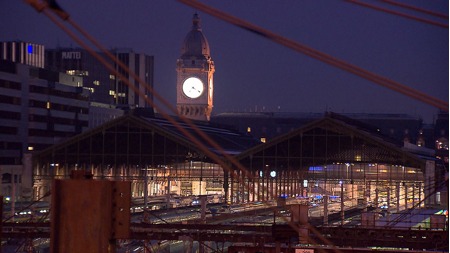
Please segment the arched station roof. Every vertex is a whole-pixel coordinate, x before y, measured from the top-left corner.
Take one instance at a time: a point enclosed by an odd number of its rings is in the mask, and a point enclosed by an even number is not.
[[[189,133],[198,138],[198,134],[187,124],[178,121],[179,129],[166,120],[158,117],[146,117],[135,115],[130,113],[96,128],[87,131],[46,149],[33,155],[34,162],[43,163],[92,164],[126,164],[149,165],[164,165],[192,160],[213,161],[204,155],[202,151],[188,139],[184,135],[180,129]],[[198,121],[196,126],[223,149],[220,152],[203,140],[202,142],[209,150],[221,157],[224,150],[227,155],[237,155],[260,142],[251,137],[231,130],[215,127]]]
[[[237,155],[236,159],[251,170],[260,170],[268,167],[272,170],[286,170],[307,169],[313,166],[320,166],[324,165],[349,163],[354,164],[371,163],[369,164],[379,163],[397,165],[417,168],[423,171],[425,167],[425,160],[414,154],[402,150],[401,144],[394,141],[378,133],[376,128],[334,113],[327,113],[324,118],[310,122],[302,127],[280,136],[276,137],[265,143],[253,147]]]
[[[311,167],[339,163],[385,163],[418,168],[424,170],[426,161],[416,155],[402,150],[398,143],[393,142],[378,134],[374,129],[354,121],[342,118],[337,115],[328,114],[323,118],[309,123],[298,129],[282,135],[262,144],[250,136],[226,129],[199,122],[196,126],[221,147],[226,154],[234,156],[242,165],[250,170],[260,170],[267,167],[280,170],[288,169],[301,170]],[[33,154],[33,161],[40,164],[53,163],[79,164],[80,165],[105,164],[165,165],[193,160],[209,162],[213,162],[176,127],[165,119],[128,114],[85,132],[37,153]],[[223,154],[205,141],[201,141],[208,149],[223,159]],[[198,137],[194,130],[188,125],[180,122],[179,126],[184,130]]]

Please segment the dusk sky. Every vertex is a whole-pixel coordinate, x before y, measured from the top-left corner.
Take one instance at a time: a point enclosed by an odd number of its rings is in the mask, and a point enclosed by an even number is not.
[[[229,1],[200,1],[237,17],[304,45],[405,85],[447,102],[449,97],[449,38],[448,27],[442,27],[371,9],[344,0],[253,0]],[[214,102],[213,115],[221,112],[242,111],[316,112],[321,113],[327,110],[339,113],[403,113],[424,118],[425,123],[431,123],[438,109],[290,49],[199,11],[203,32],[208,40],[216,69],[214,77]],[[108,48],[130,48],[139,53],[155,56],[155,90],[175,106],[176,100],[176,60],[180,55],[182,42],[192,25],[192,17],[196,10],[174,0],[135,0],[131,1],[115,0],[79,1],[59,0],[61,7],[68,12],[73,20]],[[47,48],[79,46],[44,15],[38,13],[23,1],[11,0],[1,0],[0,5],[0,42],[17,40],[42,44]],[[396,0],[424,9],[448,15],[449,0]],[[361,0],[364,2],[448,25],[448,20],[394,6],[381,1]]]

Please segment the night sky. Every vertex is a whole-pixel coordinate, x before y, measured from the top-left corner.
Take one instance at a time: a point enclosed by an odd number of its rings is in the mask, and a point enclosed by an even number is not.
[[[198,11],[202,24],[203,31],[209,43],[216,70],[214,77],[214,113],[237,111],[323,112],[327,110],[339,113],[404,113],[424,118],[425,123],[431,123],[439,109],[393,91],[275,43],[255,34]],[[312,48],[448,102],[449,88],[449,34],[446,28],[378,11],[340,0],[286,0],[282,1],[254,0],[239,1],[200,1],[285,37]],[[79,1],[59,0],[59,4],[70,14],[72,19],[108,48],[131,48],[136,52],[155,56],[155,90],[175,106],[176,101],[176,61],[180,54],[182,42],[192,25],[192,17],[196,10],[172,0],[135,0],[131,1],[115,0]],[[1,0],[0,5],[0,41],[18,40],[42,44],[47,48],[78,46],[44,15],[38,13],[23,1],[11,0]],[[396,0],[414,6],[448,15],[449,0]],[[380,1],[364,0],[364,2],[438,22],[447,25],[448,20],[390,5]]]

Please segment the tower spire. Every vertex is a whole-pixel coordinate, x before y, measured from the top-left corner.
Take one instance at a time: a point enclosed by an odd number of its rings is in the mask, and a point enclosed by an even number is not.
[[[179,114],[195,120],[200,120],[209,121],[213,105],[213,74],[215,70],[214,63],[211,58],[209,46],[200,26],[200,20],[199,15],[195,13],[192,19],[192,30],[188,32],[183,42],[181,50],[181,55],[177,62],[177,109]]]
[[[200,21],[200,19],[197,13],[196,12],[193,16],[192,23],[193,21],[193,30],[201,30]]]

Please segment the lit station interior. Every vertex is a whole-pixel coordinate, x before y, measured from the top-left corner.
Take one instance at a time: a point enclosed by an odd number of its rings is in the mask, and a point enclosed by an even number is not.
[[[163,119],[129,114],[42,151],[33,157],[34,199],[42,198],[51,188],[52,179],[69,178],[71,170],[84,170],[92,173],[94,179],[122,180],[131,181],[132,198],[149,198],[153,196],[195,196],[204,195],[215,196],[210,201],[232,204],[271,201],[281,198],[294,199],[307,199],[319,202],[326,198],[331,201],[343,198],[354,205],[363,204],[389,208],[396,212],[414,206],[433,205],[440,201],[435,194],[435,160],[404,151],[400,145],[379,135],[377,131],[358,122],[333,113],[327,113],[323,118],[264,143],[254,139],[249,135],[202,123],[195,126],[206,135],[206,139],[189,125],[181,123],[174,125]],[[206,149],[200,149],[185,133],[199,139]]]

